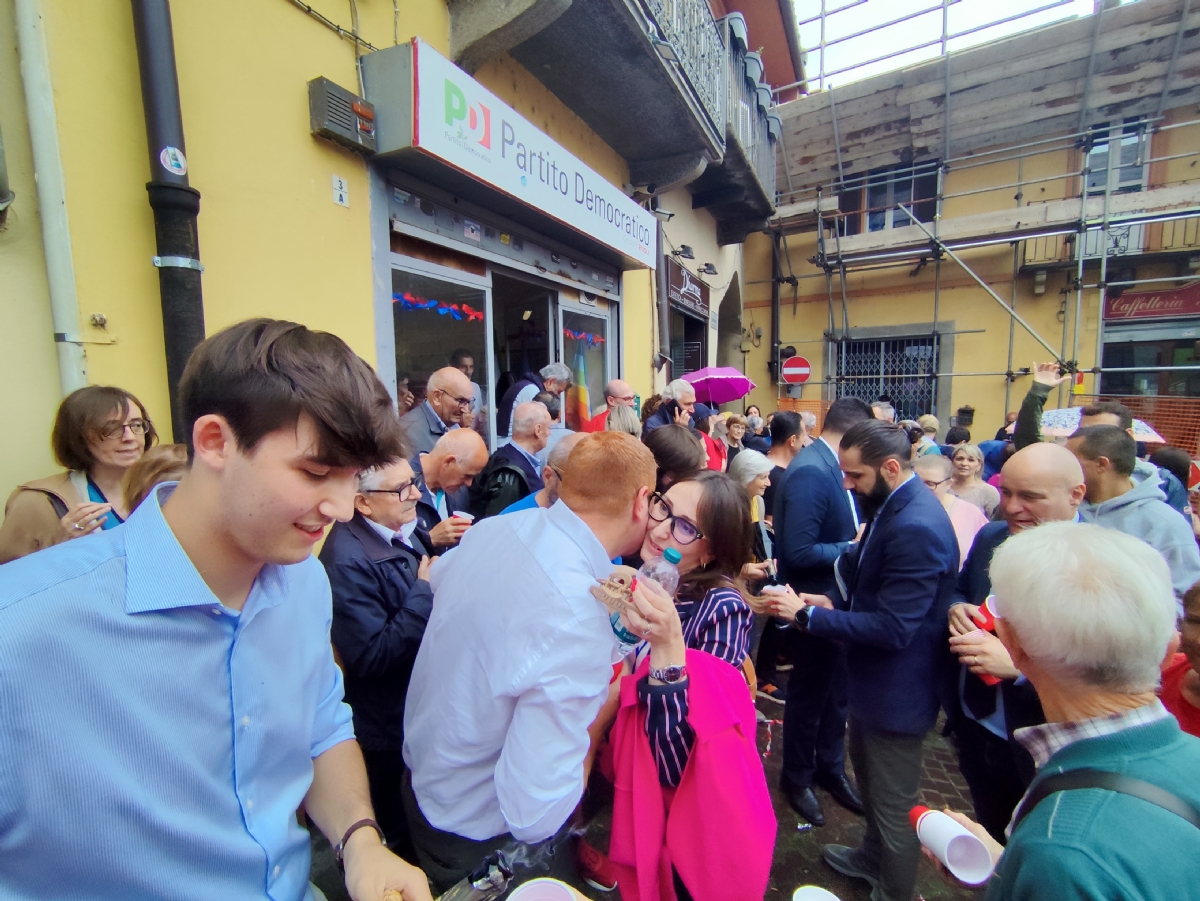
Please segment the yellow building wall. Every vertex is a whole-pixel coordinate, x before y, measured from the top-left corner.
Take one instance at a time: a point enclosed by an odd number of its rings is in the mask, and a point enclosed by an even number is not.
[[[206,330],[210,334],[235,321],[257,315],[287,318],[341,335],[361,356],[374,362],[375,345],[367,168],[364,158],[308,134],[307,81],[320,75],[358,92],[354,46],[290,4],[209,0],[172,5],[175,45],[190,181],[202,194],[199,224]],[[43,5],[56,99],[84,337],[117,343],[87,347],[90,381],[122,385],[144,400],[162,435],[170,433],[165,364],[152,217],[144,187],[149,175],[136,50],[129,6],[112,0],[85,4],[46,0]],[[627,164],[542,85],[512,59],[504,55],[476,73],[478,80],[615,185],[628,181]],[[450,22],[445,0],[407,0],[396,24],[390,1],[359,0],[360,35],[378,48],[419,36],[440,52],[448,53]],[[644,271],[626,275],[623,318],[628,376],[640,394],[651,393],[654,318],[650,277]],[[313,7],[335,22],[350,27],[350,8],[333,0],[315,0]],[[332,177],[348,181],[350,208],[332,203]],[[105,314],[107,333],[86,324],[91,313]],[[35,400],[44,421],[57,399]],[[10,17],[12,0],[0,0]],[[39,441],[49,428],[37,426]]]
[[[5,338],[0,358],[0,384],[5,385],[5,409],[10,428],[8,438],[0,444],[0,490],[5,498],[12,486],[53,473],[57,468],[50,450],[49,437],[61,391],[51,313],[24,94],[15,39],[14,5],[11,0],[0,0],[0,93],[0,117],[11,190],[16,194],[4,227],[0,228],[0,334]]]

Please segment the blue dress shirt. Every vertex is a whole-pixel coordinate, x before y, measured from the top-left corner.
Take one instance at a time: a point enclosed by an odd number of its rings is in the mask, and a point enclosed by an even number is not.
[[[150,495],[123,526],[55,546],[0,567],[0,898],[175,899],[300,899],[309,897],[310,839],[295,814],[312,783],[312,759],[353,736],[350,710],[342,701],[342,679],[330,653],[331,596],[324,570],[317,560],[262,569],[241,612],[222,607],[177,542],[159,509],[174,485],[163,485]]]

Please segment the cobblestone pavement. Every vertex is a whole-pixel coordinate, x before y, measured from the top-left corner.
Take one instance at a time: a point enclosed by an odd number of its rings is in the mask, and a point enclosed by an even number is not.
[[[837,805],[828,795],[818,789],[828,824],[821,828],[798,831],[800,820],[778,789],[780,768],[782,704],[759,698],[758,707],[771,722],[759,725],[759,750],[766,753],[770,733],[770,752],[764,755],[764,764],[779,824],[770,883],[764,901],[788,901],[796,887],[810,883],[825,888],[844,901],[868,901],[870,893],[868,883],[839,875],[821,860],[822,845],[829,843],[856,845],[862,834],[862,819]],[[954,748],[934,730],[926,738],[920,802],[934,808],[948,807],[972,814],[971,802],[958,768]],[[916,897],[931,901],[966,901],[982,897],[983,892],[947,885],[923,858],[920,865]],[[319,836],[314,838],[313,879],[331,901],[347,899],[328,844]],[[602,850],[608,847],[608,810],[596,816],[589,831],[589,840]],[[620,892],[601,893],[578,881],[577,887],[595,901],[620,901]]]

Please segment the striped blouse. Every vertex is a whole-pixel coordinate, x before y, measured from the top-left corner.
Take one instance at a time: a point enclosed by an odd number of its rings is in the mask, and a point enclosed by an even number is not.
[[[737,667],[741,666],[749,650],[753,613],[741,594],[731,587],[711,588],[700,601],[677,600],[676,606],[680,616],[685,643],[688,648],[711,654]],[[657,765],[660,781],[664,786],[673,787],[679,784],[694,741],[694,733],[687,721],[688,711],[687,681],[674,685],[650,685],[647,677],[639,686],[639,697],[648,707],[646,730]]]

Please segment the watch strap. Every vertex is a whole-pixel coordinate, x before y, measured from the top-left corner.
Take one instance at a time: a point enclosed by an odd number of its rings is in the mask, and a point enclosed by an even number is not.
[[[375,820],[370,818],[364,818],[352,824],[346,831],[342,837],[341,841],[334,847],[335,858],[340,868],[343,866],[343,854],[346,844],[352,835],[357,831],[363,828],[373,828],[378,834],[381,842],[386,846],[386,840],[381,828]]]
[[[649,668],[649,677],[665,684],[675,684],[684,680],[687,676],[687,669],[686,665],[679,665],[677,666],[670,666],[659,669],[652,667]]]

